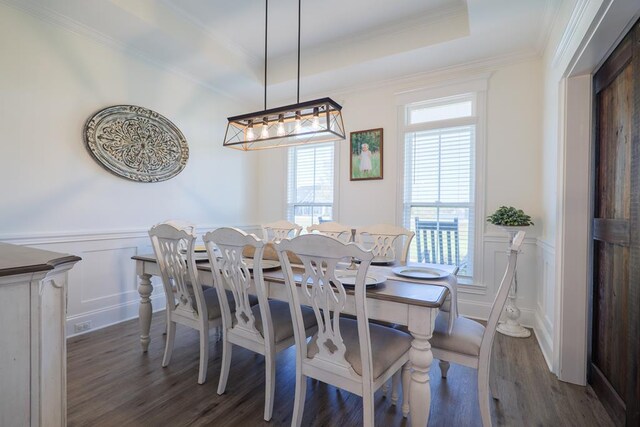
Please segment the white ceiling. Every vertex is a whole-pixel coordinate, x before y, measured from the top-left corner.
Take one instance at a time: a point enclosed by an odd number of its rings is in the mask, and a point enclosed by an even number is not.
[[[495,57],[541,53],[554,18],[563,0],[325,0],[319,1],[303,0],[302,5],[301,99],[308,94],[459,65]],[[0,0],[50,21],[60,24],[142,57],[147,60],[182,74],[211,88],[260,105],[263,85],[265,4],[260,0]],[[295,101],[297,30],[297,0],[271,0],[269,7],[269,97]]]

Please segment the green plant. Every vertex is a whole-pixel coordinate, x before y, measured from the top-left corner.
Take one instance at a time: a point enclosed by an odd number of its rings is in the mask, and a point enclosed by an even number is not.
[[[501,206],[500,208],[496,210],[493,214],[487,217],[487,221],[492,224],[500,226],[527,226],[534,225],[530,216],[524,213],[523,210],[512,207]]]

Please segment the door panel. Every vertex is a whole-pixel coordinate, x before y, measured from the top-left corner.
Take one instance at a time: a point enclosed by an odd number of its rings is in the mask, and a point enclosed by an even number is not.
[[[595,99],[595,123],[596,153],[593,237],[594,241],[591,355],[590,360],[590,381],[610,413],[618,424],[637,425],[640,421],[638,414],[638,383],[640,378],[638,370],[640,321],[640,273],[640,241],[638,233],[640,214],[640,138],[640,23],[636,24],[594,77]]]

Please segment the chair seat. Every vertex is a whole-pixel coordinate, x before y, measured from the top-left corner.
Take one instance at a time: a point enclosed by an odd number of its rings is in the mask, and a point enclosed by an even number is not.
[[[381,375],[406,352],[410,349],[412,338],[409,334],[401,331],[377,324],[369,323],[370,336],[371,340],[371,349],[373,365],[373,379],[377,378]],[[362,375],[362,364],[360,354],[360,348],[357,324],[356,320],[341,317],[339,322],[341,335],[347,350],[345,354],[345,358],[351,365],[353,369],[358,375]],[[312,359],[318,352],[317,333],[309,343],[307,351],[307,356]]]
[[[470,319],[461,316],[456,318],[451,335],[447,334],[448,328],[448,316],[437,315],[433,335],[430,341],[432,347],[457,353],[473,356],[479,356],[480,352],[480,347],[485,329],[483,325]]]
[[[294,331],[289,304],[287,302],[275,300],[268,300],[274,331],[274,340],[276,344],[287,339],[294,335]],[[312,308],[306,306],[302,306],[302,315],[305,328],[307,330],[317,325],[316,318]],[[264,336],[261,313],[259,305],[253,305],[252,310],[255,320],[255,328]]]
[[[221,309],[216,289],[210,287],[203,292],[205,303],[207,307],[208,319],[211,320],[221,317]],[[227,290],[226,294],[230,309],[232,313],[235,312],[235,302],[231,291]],[[255,306],[258,304],[258,300],[256,296],[252,295],[249,295],[249,299],[250,305]],[[195,299],[192,300],[193,307],[197,309]]]

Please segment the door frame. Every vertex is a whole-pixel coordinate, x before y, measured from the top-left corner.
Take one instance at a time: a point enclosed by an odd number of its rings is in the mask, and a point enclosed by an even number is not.
[[[561,380],[586,386],[587,374],[588,348],[591,328],[590,297],[592,289],[592,244],[590,240],[592,219],[594,166],[593,161],[594,137],[592,127],[592,114],[594,106],[592,95],[592,76],[619,43],[640,15],[640,7],[635,0],[578,0],[564,35],[571,34],[565,42],[564,53],[557,61],[560,70],[559,87],[559,110],[557,175],[558,193],[556,248],[556,286],[553,370]]]

